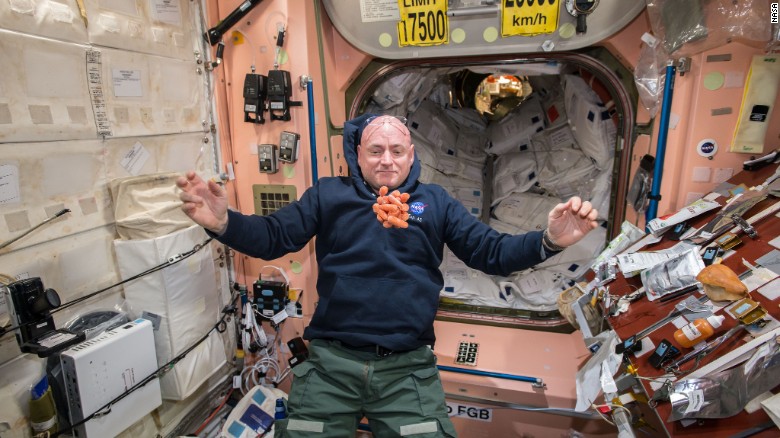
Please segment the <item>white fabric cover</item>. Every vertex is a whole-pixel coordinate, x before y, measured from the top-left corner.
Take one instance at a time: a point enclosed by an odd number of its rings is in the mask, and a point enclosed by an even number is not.
[[[540,311],[549,311],[557,308],[557,298],[560,293],[568,287],[569,280],[558,273],[552,271],[541,269],[531,269],[515,273],[507,279],[499,283],[505,295],[509,290],[514,295],[513,308]]]
[[[592,161],[579,150],[575,149],[561,149],[536,153],[538,172],[537,178],[540,186],[551,194],[563,199],[567,199],[575,195],[583,197],[583,191],[590,187],[598,171]]]
[[[451,196],[457,200],[467,209],[469,213],[480,219],[482,212],[483,193],[480,187],[451,187],[443,186]]]
[[[528,80],[531,85],[533,92],[539,96],[544,112],[547,126],[550,127],[568,123],[566,112],[564,98],[563,88],[559,75],[541,75],[539,76],[529,76]]]
[[[440,294],[441,298],[447,298],[468,304],[493,306],[498,307],[510,307],[506,298],[500,298],[501,292],[490,276],[474,269],[469,268],[466,264],[455,256],[449,249],[445,249],[443,261],[440,268],[444,278],[444,287]]]
[[[148,239],[169,234],[175,231],[185,229],[193,225],[192,221],[181,209],[181,203],[175,183],[179,173],[160,173],[114,179],[110,183],[110,190],[114,205],[114,213],[117,232],[120,238],[125,240],[134,239]]]
[[[577,143],[584,153],[594,160],[597,166],[601,169],[614,155],[616,128],[605,107],[598,96],[586,83],[581,77],[572,75],[564,75],[564,97],[568,120]]]
[[[435,152],[434,146],[422,137],[414,132],[411,132],[412,143],[417,157],[422,164],[433,168],[437,168],[437,155]]]
[[[515,152],[513,153],[507,153],[498,157],[494,163],[493,194],[492,205],[496,204],[504,199],[514,192],[524,192],[530,189],[537,181],[537,165],[533,155],[527,152]]]
[[[462,128],[458,134],[456,146],[456,156],[460,158],[475,162],[483,166],[488,156],[487,149],[489,143],[487,137],[480,131],[470,129]]]
[[[483,171],[485,166],[476,162],[450,155],[440,155],[437,160],[436,168],[443,173],[447,175],[459,176],[460,177],[472,181],[481,186],[484,179]]]
[[[454,123],[457,126],[462,130],[466,130],[484,132],[487,126],[486,120],[482,116],[476,109],[470,108],[455,108],[439,105],[445,108],[445,113]]]
[[[491,142],[488,152],[497,155],[522,151],[528,147],[534,134],[543,130],[545,121],[543,111],[538,99],[532,96],[498,122],[488,126],[486,133]]]
[[[421,99],[427,96],[436,83],[436,76],[431,72],[424,73],[420,71],[416,70],[411,71],[407,70],[390,78],[379,85],[373,94],[372,99],[383,111],[404,104],[410,105],[415,98]],[[403,112],[415,110],[406,108]],[[421,100],[414,104],[419,105]]]
[[[541,230],[546,228],[548,214],[561,200],[557,198],[540,194],[528,193],[513,193],[497,205],[492,214],[502,222],[513,226],[523,230]]]
[[[443,154],[449,154],[448,150],[452,150],[453,155],[457,137],[457,128],[445,114],[439,106],[429,100],[425,100],[420,105],[415,112],[409,116],[407,125],[410,131],[414,134],[423,138],[433,147],[433,151]]]
[[[199,251],[182,261],[123,285],[126,300],[136,317],[147,311],[160,317],[159,328],[154,332],[158,365],[163,365],[191,346],[211,329],[218,320],[220,311],[219,293],[217,288],[215,270],[211,248],[207,245]],[[165,236],[142,240],[115,240],[114,245],[121,278],[126,279],[164,262],[173,256],[192,250],[195,245],[203,243],[208,237],[200,226],[193,226]],[[161,379],[162,396],[166,399],[182,400],[191,394],[226,362],[224,347],[217,333],[213,332],[208,340],[192,351]]]

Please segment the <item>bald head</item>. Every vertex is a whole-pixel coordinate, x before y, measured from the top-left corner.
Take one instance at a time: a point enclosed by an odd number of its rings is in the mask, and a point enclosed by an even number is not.
[[[409,130],[400,120],[392,116],[380,116],[369,120],[368,124],[364,129],[357,149],[358,157],[358,163],[365,181],[376,191],[382,186],[388,186],[391,190],[399,187],[408,176],[414,161],[414,152]]]

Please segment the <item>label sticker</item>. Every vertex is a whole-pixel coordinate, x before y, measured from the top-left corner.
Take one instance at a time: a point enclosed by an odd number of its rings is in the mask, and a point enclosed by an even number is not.
[[[451,402],[447,402],[448,415],[451,417],[459,417],[479,421],[488,422],[492,422],[492,409],[484,408],[476,406],[465,405]]]
[[[716,142],[712,139],[704,139],[698,143],[697,148],[697,152],[700,156],[708,158],[714,156],[717,151],[718,147]]]

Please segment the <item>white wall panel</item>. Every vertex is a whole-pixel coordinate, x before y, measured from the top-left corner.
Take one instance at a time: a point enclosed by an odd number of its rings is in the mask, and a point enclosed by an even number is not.
[[[145,174],[176,171],[196,170],[201,175],[211,175],[213,167],[212,142],[204,143],[204,133],[193,133],[184,135],[144,137],[114,138],[106,141],[106,173],[108,181],[134,175],[122,166],[123,160],[132,149],[140,146],[149,156],[141,168],[139,174]]]
[[[40,277],[47,288],[55,289],[65,304],[120,281],[113,246],[117,235],[109,184],[113,178],[194,169],[203,176],[212,176],[216,168],[214,135],[208,131],[212,123],[206,72],[197,62],[207,48],[203,40],[199,3],[186,0],[84,0],[85,18],[81,14],[76,0],[0,0],[0,56],[7,62],[0,78],[0,242],[11,240],[65,208],[72,211],[0,250],[0,272],[16,278]],[[0,437],[26,437],[31,433],[27,421],[30,382],[40,377],[43,362],[33,355],[21,355],[14,335],[0,337],[0,426]],[[85,312],[113,309],[124,304],[122,287],[115,287],[95,297],[53,314],[57,328]],[[161,428],[172,429],[176,424],[161,424],[155,414],[128,430],[126,436],[158,435]],[[217,260],[214,286],[223,303],[230,292],[224,263]],[[231,329],[221,336],[228,354],[236,333]],[[183,414],[196,405],[188,401],[176,406]],[[0,299],[0,323],[9,316]],[[222,247],[216,243],[211,246],[221,254]]]
[[[46,39],[10,32],[0,31],[0,57],[5,60],[4,74],[0,76],[0,143],[95,138],[96,131],[86,76],[85,61],[86,46]]]
[[[0,254],[0,266],[3,274],[18,278],[40,277],[45,287],[56,290],[64,304],[120,281],[118,272],[114,265],[113,244],[115,233],[113,226],[104,226],[76,234],[63,233],[59,238],[53,238],[40,244],[13,251]],[[55,325],[60,327],[75,316],[88,310],[109,309],[121,303],[120,288],[114,288],[82,303],[68,308],[54,314]],[[0,342],[0,364],[19,354],[19,349],[13,336],[4,336]]]
[[[0,2],[0,28],[34,34],[55,39],[80,43],[88,42],[87,28],[77,6],[77,2],[73,1],[38,0],[8,0]]]
[[[5,220],[0,223],[0,239],[5,240],[19,236],[29,228],[52,216],[54,212],[68,207],[71,211],[5,249],[16,249],[104,225],[113,221],[108,205],[103,168],[102,146],[97,140],[86,142],[61,142],[3,145],[0,149],[0,163],[18,165],[20,192],[18,202],[10,202],[0,205],[0,212]]]
[[[138,53],[108,49],[102,49],[103,86],[109,121],[114,137],[118,137],[202,131],[206,114],[202,104],[204,98],[203,75],[198,73],[199,67],[193,59],[185,61]]]
[[[4,186],[0,186],[0,242],[15,238],[31,227],[42,222],[64,208],[72,211],[54,220],[1,251],[3,253],[114,223],[113,205],[108,188],[110,180],[134,175],[130,170],[138,171],[135,175],[175,171],[182,172],[193,169],[204,175],[210,175],[214,167],[211,141],[204,144],[204,133],[193,134],[119,138],[106,140],[70,141],[0,145],[0,171],[11,169],[16,171],[15,175],[0,176],[0,182],[18,184],[18,196],[2,202]],[[136,167],[125,167],[127,155],[135,148],[143,150],[148,157]]]
[[[31,227],[42,222],[64,207],[72,211],[52,221],[3,250],[5,252],[113,223],[113,215],[110,208],[110,200],[106,186],[104,158],[104,146],[100,140],[16,144],[0,145],[0,165],[15,166],[18,170],[19,198],[0,204],[0,242],[19,236]]]
[[[193,59],[193,53],[196,48],[193,19],[190,2],[189,0],[86,0],[85,4],[90,25],[89,30],[90,42],[96,45],[165,56],[181,59]]]

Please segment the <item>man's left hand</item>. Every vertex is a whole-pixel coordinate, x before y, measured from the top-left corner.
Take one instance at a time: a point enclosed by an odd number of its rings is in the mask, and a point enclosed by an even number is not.
[[[571,198],[565,203],[559,203],[548,213],[548,224],[547,229],[548,237],[557,245],[563,247],[571,246],[580,240],[590,231],[598,226],[596,220],[598,213],[588,201],[583,201],[577,196]]]

